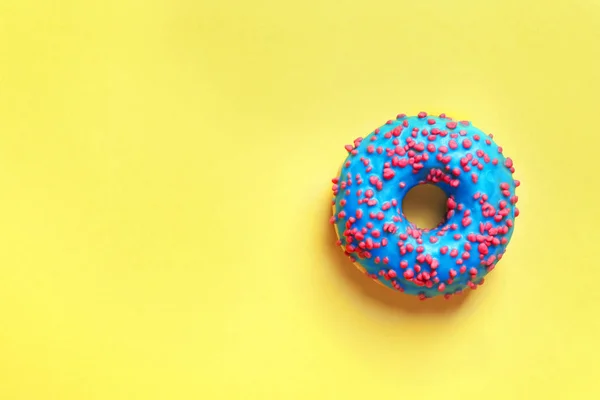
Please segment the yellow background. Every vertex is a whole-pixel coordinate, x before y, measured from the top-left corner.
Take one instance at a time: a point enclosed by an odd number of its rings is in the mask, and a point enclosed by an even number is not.
[[[598,200],[596,194],[599,135],[596,124],[600,89],[600,2],[596,0],[406,1],[305,0],[301,1],[162,0],[42,1],[0,1],[0,400],[243,399],[417,398],[422,399],[592,399],[600,396],[597,378],[599,325]],[[508,253],[480,290],[451,301],[418,302],[383,289],[358,273],[335,246],[330,217],[330,181],[346,154],[343,146],[401,112],[414,113],[424,110],[473,120],[478,127],[493,133],[516,164],[521,212]]]

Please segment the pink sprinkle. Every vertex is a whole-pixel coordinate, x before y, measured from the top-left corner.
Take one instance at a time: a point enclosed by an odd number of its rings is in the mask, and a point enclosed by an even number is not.
[[[395,172],[390,168],[385,168],[383,171],[383,175],[384,179],[389,180],[391,179],[395,176]]]
[[[478,247],[478,251],[482,254],[484,255],[488,254],[488,248],[484,243],[480,243]]]
[[[468,139],[464,139],[462,143],[464,148],[467,149],[469,149],[470,148],[472,144],[470,140]]]
[[[454,200],[453,198],[449,197],[447,200],[447,208],[450,210],[452,210],[456,208],[457,204]]]
[[[427,113],[425,112],[421,112],[418,114],[418,118],[425,118],[427,115]]]

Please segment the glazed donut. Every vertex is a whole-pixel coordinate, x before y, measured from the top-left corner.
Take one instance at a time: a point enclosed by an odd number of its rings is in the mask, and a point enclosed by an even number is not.
[[[417,116],[407,117],[404,113],[345,148],[349,153],[338,174],[333,180],[333,215],[330,220],[338,236],[338,244],[361,271],[388,287],[424,299],[440,295],[447,298],[468,288],[475,289],[503,256],[514,229],[514,220],[519,214],[515,190],[520,183],[511,176],[515,170],[511,159],[503,156],[502,149],[493,140],[493,135],[484,133],[467,121],[456,121],[442,114],[434,118],[421,111]],[[447,213],[444,221],[434,229],[420,229],[406,219],[402,209],[402,201],[409,190],[417,185],[426,183],[440,187],[447,194]]]

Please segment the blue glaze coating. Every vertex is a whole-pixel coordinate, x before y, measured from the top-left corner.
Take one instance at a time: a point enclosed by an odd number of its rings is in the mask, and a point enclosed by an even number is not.
[[[350,152],[340,171],[338,185],[334,185],[334,215],[331,222],[335,223],[342,248],[354,250],[346,253],[371,276],[387,286],[422,298],[454,294],[469,286],[482,283],[485,276],[502,256],[513,233],[516,208],[515,183],[511,171],[512,160],[504,158],[495,142],[486,134],[466,121],[461,121],[454,126],[453,120],[445,117],[407,117],[400,115],[397,119],[382,126],[351,148],[347,148]],[[458,188],[443,182],[436,183],[461,210],[450,210],[443,224],[431,230],[421,230],[407,221],[402,210],[402,199],[411,188],[422,183],[433,183],[427,177],[433,169],[439,169],[458,183]],[[415,151],[413,155],[428,154],[428,160],[421,160],[422,168],[417,171],[411,166],[389,165],[395,176],[383,178],[384,163],[392,163],[392,157],[409,160],[409,154],[399,155],[402,151],[394,152],[397,147]],[[420,266],[422,285],[404,277],[405,271],[410,270],[417,276],[416,265]],[[359,244],[368,240],[381,244],[379,248],[361,249]],[[370,188],[377,204],[371,206],[367,205],[365,194]],[[417,249],[421,245],[423,254],[430,256],[429,261],[417,260]],[[395,225],[395,232],[384,231],[384,223]],[[438,154],[444,145],[449,150],[441,155],[448,158],[440,160]],[[482,171],[472,165],[473,159],[484,165]],[[465,157],[472,157],[468,164],[471,170],[465,173]],[[403,241],[401,235],[408,232],[420,237],[422,243],[411,234]],[[383,219],[371,218],[370,213],[383,213]],[[365,233],[358,239],[351,234],[352,230]],[[396,206],[385,209],[384,204],[396,200]],[[384,184],[379,191],[372,175]],[[508,210],[498,214],[504,201]],[[451,139],[458,144],[458,148],[450,148]],[[461,257],[470,244],[469,256]],[[397,136],[385,137],[387,132],[395,132]],[[430,260],[436,260],[437,268],[432,268]],[[451,249],[456,249],[459,254],[453,258]],[[362,218],[357,218],[357,209],[362,210]],[[502,190],[501,184],[508,185],[508,192]],[[477,183],[473,182],[472,173],[477,174]],[[467,209],[471,223],[465,220]],[[451,280],[451,268],[457,275]],[[414,128],[418,130],[417,137],[413,137]],[[457,264],[457,259],[463,259],[463,265]],[[412,252],[406,251],[410,244],[413,248]],[[482,200],[483,194],[487,195],[487,202]],[[366,226],[369,222],[373,224],[371,230]],[[382,146],[381,155],[375,150]],[[466,271],[458,272],[464,264]],[[393,143],[394,138],[399,141],[398,146]],[[448,250],[444,255],[442,249],[446,246]],[[481,248],[482,240],[487,250]],[[431,142],[436,150],[428,147]],[[452,171],[461,173],[456,177]],[[403,129],[398,136],[398,128]],[[349,222],[351,216],[355,221]],[[375,229],[379,234],[373,235]]]

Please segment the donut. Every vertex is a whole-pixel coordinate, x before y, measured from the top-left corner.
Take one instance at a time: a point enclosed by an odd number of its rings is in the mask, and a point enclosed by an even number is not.
[[[329,222],[334,226],[338,238],[337,243],[360,271],[388,288],[424,299],[439,296],[447,298],[463,292],[466,288],[475,289],[484,282],[484,278],[503,257],[514,230],[514,220],[518,215],[516,189],[521,183],[512,177],[515,170],[512,159],[503,155],[503,149],[494,142],[492,134],[486,134],[467,121],[457,121],[443,114],[432,117],[421,111],[417,116],[399,115],[363,138],[359,137],[350,145],[344,146],[348,154],[333,182],[332,215]],[[409,190],[419,184],[433,184],[442,189],[448,198],[445,219],[434,229],[421,229],[406,219],[402,207],[403,199]]]

